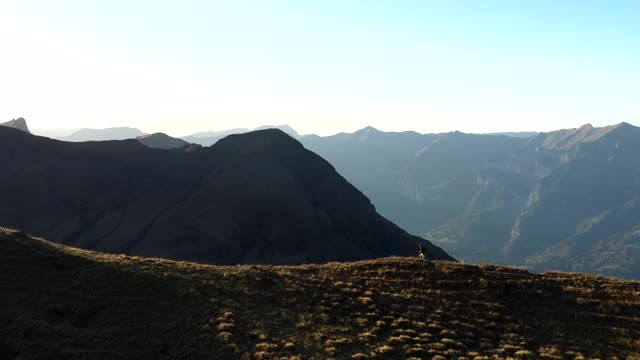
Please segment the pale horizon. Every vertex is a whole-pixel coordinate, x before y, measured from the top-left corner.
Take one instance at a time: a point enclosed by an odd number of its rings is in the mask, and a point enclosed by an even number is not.
[[[124,1],[101,2],[70,0],[58,1],[10,0],[0,3],[0,47],[5,55],[0,58],[1,99],[0,122],[23,116],[34,129],[61,129],[134,127],[148,133],[162,132],[179,137],[197,132],[287,124],[302,134],[330,135],[371,126],[384,131],[495,133],[528,131],[545,132],[590,124],[597,127],[625,122],[640,126],[640,67],[640,28],[635,18],[640,4],[630,1],[532,2],[484,1],[431,2],[402,1],[370,3],[365,1],[328,1],[323,3],[238,1],[186,1],[176,2]]]
[[[583,126],[590,125],[594,127],[603,127],[619,125],[624,122],[613,123],[602,125],[595,125],[590,123],[586,123],[569,128],[558,128],[545,131],[528,130],[508,131],[480,132],[472,132],[457,130],[458,129],[438,132],[421,132],[409,129],[405,130],[387,130],[371,126],[367,126],[350,131],[340,131],[333,133],[324,134],[310,133],[304,133],[289,124],[265,124],[254,127],[242,127],[219,129],[214,129],[202,130],[184,134],[173,134],[163,130],[151,132],[139,127],[131,126],[115,126],[92,128],[68,128],[64,129],[56,128],[50,128],[32,127],[27,119],[26,120],[32,133],[38,135],[43,134],[43,136],[56,132],[60,132],[63,136],[69,135],[79,130],[85,129],[98,130],[112,128],[122,128],[120,127],[134,128],[146,134],[160,133],[164,133],[170,136],[178,138],[186,137],[200,133],[224,131],[238,129],[248,129],[252,131],[260,127],[269,126],[277,127],[282,126],[289,126],[301,136],[312,135],[318,135],[323,137],[335,135],[342,133],[354,133],[365,128],[370,127],[383,132],[414,132],[422,134],[427,134],[446,133],[459,131],[464,133],[484,135],[488,135],[502,133],[546,133],[559,130],[577,129]],[[634,126],[639,125],[628,123]]]

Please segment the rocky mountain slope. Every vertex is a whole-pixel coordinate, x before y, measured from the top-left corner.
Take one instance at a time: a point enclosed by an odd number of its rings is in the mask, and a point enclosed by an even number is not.
[[[313,358],[362,359],[640,359],[640,283],[573,273],[548,273],[533,275],[521,270],[487,265],[474,266],[442,261],[428,264],[415,258],[390,258],[370,261],[289,267],[265,266],[240,266],[224,267],[90,252],[31,238],[15,231],[0,229],[0,265],[3,271],[0,277],[0,359],[132,359],[309,359]]]
[[[387,133],[368,127],[352,134],[340,134],[328,137],[310,136],[300,139],[305,146],[331,162],[341,174],[370,197],[381,213],[410,232],[423,235],[437,243],[457,258],[471,262],[489,262],[524,266],[540,271],[553,269],[589,272],[629,278],[640,278],[640,210],[636,206],[640,183],[640,157],[634,155],[640,146],[640,131],[635,127],[625,123],[597,129],[589,125],[579,128],[540,134],[529,138],[467,134],[456,132],[443,134]]]
[[[335,171],[331,165],[280,130],[273,129],[229,136],[208,149],[195,145],[171,150],[151,149],[135,140],[73,143],[34,136],[9,128],[0,128],[0,199],[0,225],[15,228],[62,243],[93,250],[221,264],[255,263],[288,264],[364,259],[392,255],[414,255],[420,241],[426,245],[429,256],[438,259],[451,259],[444,251],[404,231],[378,214],[369,200]]]
[[[0,126],[8,127],[20,130],[25,132],[30,133],[30,132],[25,119],[23,118],[18,118],[8,121],[9,122],[0,123]]]

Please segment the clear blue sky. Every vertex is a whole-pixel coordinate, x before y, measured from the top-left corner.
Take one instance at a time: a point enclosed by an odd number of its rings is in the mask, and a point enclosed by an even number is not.
[[[354,130],[369,125],[385,130],[493,132],[577,127],[589,122],[597,126],[626,121],[640,126],[640,1],[458,1],[454,0],[432,1],[327,1],[177,1],[3,0],[0,4],[0,120],[24,116],[32,127],[57,128],[100,127],[131,125],[148,132],[163,131],[179,136],[197,131],[287,123],[303,133],[327,134]]]

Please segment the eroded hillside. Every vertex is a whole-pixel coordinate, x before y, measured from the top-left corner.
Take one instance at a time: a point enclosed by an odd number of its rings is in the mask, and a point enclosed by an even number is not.
[[[520,270],[486,265],[472,266],[442,261],[429,263],[407,258],[389,258],[370,261],[289,267],[261,266],[240,266],[222,267],[118,255],[107,255],[62,246],[5,229],[0,231],[0,290],[0,359],[98,359],[162,358],[319,359],[415,358],[431,359],[541,358],[546,359],[617,358],[639,358],[640,349],[640,283],[579,274],[549,273],[534,275]]]

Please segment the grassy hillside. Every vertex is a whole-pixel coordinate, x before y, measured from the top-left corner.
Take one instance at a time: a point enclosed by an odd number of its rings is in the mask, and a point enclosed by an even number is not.
[[[254,359],[289,358],[383,359],[412,358],[435,359],[536,358],[555,359],[610,358],[640,358],[640,283],[579,274],[547,273],[538,276],[514,269],[486,265],[472,266],[440,261],[428,264],[417,259],[392,258],[370,261],[289,267],[261,266],[239,266],[221,267],[163,260],[102,254],[66,247],[4,229],[0,233],[0,357],[4,359],[179,359]]]

